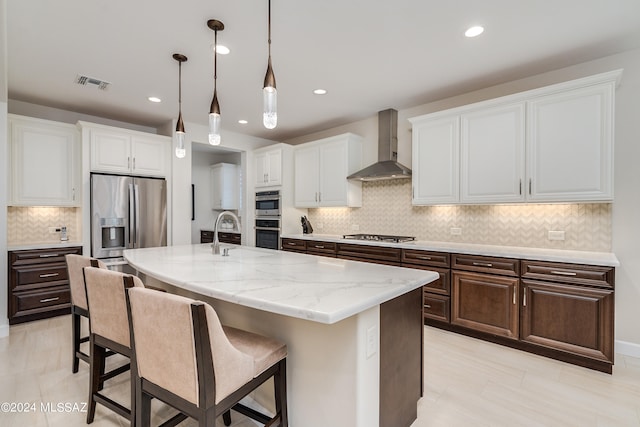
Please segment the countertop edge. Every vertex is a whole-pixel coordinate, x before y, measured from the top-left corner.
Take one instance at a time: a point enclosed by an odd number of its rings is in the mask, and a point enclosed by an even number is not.
[[[70,242],[57,242],[30,243],[18,244],[13,243],[7,245],[7,250],[10,251],[24,250],[45,249],[53,249],[83,246],[83,242],[68,241]]]
[[[487,245],[468,243],[443,242],[427,241],[417,241],[399,243],[345,239],[340,235],[316,234],[283,234],[280,238],[287,238],[307,240],[325,241],[363,245],[391,247],[407,249],[425,250],[473,255],[479,255],[556,262],[573,263],[612,267],[619,267],[620,263],[614,253],[570,250],[508,246]]]

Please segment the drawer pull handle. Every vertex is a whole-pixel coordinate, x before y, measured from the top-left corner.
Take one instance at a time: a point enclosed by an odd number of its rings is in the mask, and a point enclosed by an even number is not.
[[[323,245],[314,245],[314,247],[319,249],[323,249],[326,247]]]
[[[56,253],[52,254],[42,254],[38,256],[41,258],[57,257],[60,255]]]
[[[39,277],[42,278],[46,278],[59,276],[59,273],[50,273],[48,274],[40,274]]]
[[[431,307],[431,305],[426,305],[425,303],[424,308],[430,309]]]
[[[476,266],[489,267],[493,267],[493,265],[492,263],[474,262],[473,261],[473,265]]]
[[[433,259],[429,256],[417,256],[418,259],[426,260],[430,260]]]
[[[298,245],[294,242],[288,242],[289,245],[295,246]]]
[[[40,303],[45,303],[59,300],[61,298],[59,297],[55,297],[51,298],[48,298],[40,300]]]
[[[577,273],[573,272],[555,271],[550,271],[550,273],[555,275],[570,276],[577,276]]]

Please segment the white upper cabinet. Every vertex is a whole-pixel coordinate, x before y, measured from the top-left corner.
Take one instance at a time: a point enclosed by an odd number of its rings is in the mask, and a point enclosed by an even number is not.
[[[621,75],[621,70],[607,73],[409,119],[413,127],[413,205],[539,202],[600,202],[613,200],[613,110],[615,86]]]
[[[219,163],[211,166],[212,200],[212,209],[219,210],[234,210],[238,209],[239,201],[238,191],[239,187],[239,181],[237,164]]]
[[[168,176],[168,156],[171,145],[171,138],[164,136],[156,135],[116,128],[81,123],[83,128],[87,130],[90,141],[91,159],[91,172],[105,172],[119,174],[128,174],[148,176],[164,177]]]
[[[520,202],[524,200],[525,160],[525,103],[516,103],[478,110],[461,115],[461,147],[460,154],[461,187],[460,202],[465,203],[501,203]]]
[[[354,134],[348,133],[300,145],[294,149],[294,172],[295,176],[294,193],[294,205],[301,208],[318,207],[362,207],[362,189],[360,181],[346,180],[347,176],[361,169],[362,159],[362,138]]]
[[[267,148],[255,150],[255,187],[263,187],[278,186],[282,185],[282,148],[265,147]]]
[[[529,200],[538,202],[571,201],[613,201],[613,112],[614,82],[567,91],[540,97],[528,103],[528,142]]]
[[[80,175],[81,171],[79,133],[74,125],[8,114],[10,133],[9,145],[11,162],[9,205],[18,206],[81,206]]]
[[[456,203],[459,199],[459,118],[455,116],[435,119],[428,118],[415,120],[411,119],[413,125],[412,138],[412,170],[413,192],[412,196],[413,204],[419,205],[426,204],[445,204]]]

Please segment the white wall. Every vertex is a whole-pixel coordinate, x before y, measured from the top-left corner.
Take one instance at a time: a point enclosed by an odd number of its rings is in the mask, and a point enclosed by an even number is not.
[[[7,43],[6,30],[7,26],[6,17],[6,4],[5,0],[0,0],[0,337],[8,336],[9,332],[7,307],[8,305],[7,297],[8,293],[7,248],[7,225],[8,177],[9,163],[8,159],[7,138],[8,131],[7,126]]]
[[[411,140],[410,123],[406,120],[411,117],[494,98],[621,68],[624,69],[621,84],[616,92],[615,157],[615,200],[613,204],[613,251],[622,264],[616,271],[616,351],[640,357],[640,330],[637,313],[640,302],[640,224],[636,214],[640,211],[640,168],[637,163],[640,158],[640,50],[632,50],[589,62],[545,73],[407,109],[398,111],[398,158],[401,163],[411,166]],[[377,146],[377,117],[287,141],[290,145],[352,131],[364,137],[365,165]]]

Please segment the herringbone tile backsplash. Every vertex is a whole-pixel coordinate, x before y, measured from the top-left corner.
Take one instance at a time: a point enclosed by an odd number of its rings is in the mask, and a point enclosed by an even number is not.
[[[309,210],[309,218],[317,233],[332,234],[370,233],[414,236],[419,240],[457,242],[512,246],[609,252],[611,248],[611,204],[605,203],[583,204],[541,204],[442,206],[411,206],[411,181],[406,179],[363,183],[363,206],[359,208],[322,208]],[[550,241],[547,236],[550,230],[565,231],[565,241]],[[462,235],[451,235],[451,227],[462,228]],[[358,225],[359,231],[354,230],[354,225]]]
[[[69,241],[81,241],[81,211],[77,208],[53,207],[7,207],[7,223],[8,227],[7,234],[8,245],[60,242],[60,233],[49,233],[49,227],[57,227],[66,226]]]

